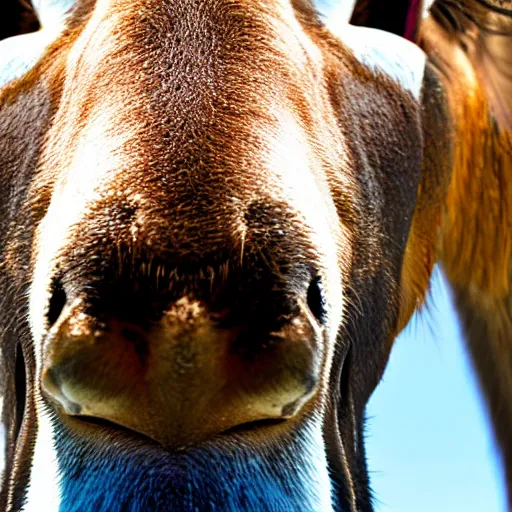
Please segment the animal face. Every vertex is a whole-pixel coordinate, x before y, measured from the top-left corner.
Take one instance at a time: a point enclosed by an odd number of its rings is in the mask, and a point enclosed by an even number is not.
[[[365,404],[383,372],[393,340],[423,298],[433,264],[438,215],[449,178],[451,152],[446,102],[439,77],[412,42],[403,52],[415,59],[410,71],[404,73],[396,36],[379,35],[374,43],[360,42],[365,33],[347,25],[339,37],[325,27],[308,1],[299,0],[145,0],[78,0],[74,3],[41,1],[36,6],[43,25],[38,55],[15,55],[5,66],[5,85],[0,91],[0,236],[2,309],[0,315],[3,414],[7,429],[7,460],[2,497],[9,511],[38,501],[37,467],[46,467],[58,510],[226,510],[310,511],[371,510],[362,437]],[[379,51],[387,57],[375,68]]]

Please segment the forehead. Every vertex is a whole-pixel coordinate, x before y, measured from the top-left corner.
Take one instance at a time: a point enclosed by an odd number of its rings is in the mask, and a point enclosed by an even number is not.
[[[181,164],[195,166],[200,155],[210,158],[210,166],[255,168],[261,173],[267,166],[269,147],[278,138],[290,140],[285,126],[293,125],[293,132],[301,138],[313,135],[311,128],[329,101],[322,79],[323,55],[305,30],[302,11],[296,11],[289,1],[184,0],[180,2],[99,0],[84,5],[88,14],[78,16],[78,33],[64,56],[65,76],[55,130],[48,138],[67,144],[69,140],[79,138],[75,147],[83,146],[90,139],[95,146],[102,138],[109,138],[115,147],[129,147],[133,165],[149,151],[139,151],[141,145],[149,146],[152,159],[180,160]]]
[[[323,32],[307,2],[280,0],[186,0],[172,2],[160,0],[82,0],[69,20],[70,30],[51,57],[62,63],[57,114],[47,135],[42,162],[49,184],[58,173],[70,182],[78,193],[65,195],[88,201],[103,182],[127,192],[137,188],[135,195],[148,189],[157,204],[176,209],[176,204],[194,203],[194,213],[211,211],[210,203],[225,210],[226,198],[247,200],[247,194],[261,195],[271,189],[300,211],[312,203],[294,198],[304,191],[325,196],[321,202],[332,205],[331,194],[344,198],[353,191],[356,163],[350,155],[363,147],[368,155],[380,151],[373,139],[388,139],[392,123],[353,131],[361,111],[365,119],[375,117],[365,97],[387,97],[382,85],[391,86],[381,76],[378,80],[357,65],[343,47]],[[339,200],[336,208],[342,213],[348,208]],[[394,106],[384,105],[394,117]]]
[[[75,3],[74,10],[81,24],[85,22],[97,31],[101,28],[101,34],[111,39],[144,45],[147,50],[158,48],[176,49],[178,43],[183,51],[181,57],[193,56],[200,57],[203,64],[207,57],[212,63],[218,58],[234,53],[241,54],[252,52],[256,56],[270,43],[278,55],[280,49],[289,58],[290,51],[296,51],[298,45],[302,45],[302,52],[297,52],[296,58],[306,57],[302,54],[312,51],[312,47],[303,36],[304,27],[301,22],[307,17],[316,17],[313,7],[304,7],[304,2],[292,2],[288,0],[183,0],[179,1],[147,0],[141,2],[133,0],[82,0]]]
[[[270,118],[275,117],[276,105],[306,108],[305,92],[322,74],[322,53],[306,33],[301,14],[288,1],[276,0],[255,1],[211,0],[184,0],[179,2],[112,0],[99,0],[81,5],[72,25],[78,25],[66,61],[66,79],[73,95],[82,97],[78,105],[97,105],[103,109],[110,103],[117,112],[122,107],[136,108],[133,98],[139,97],[146,109],[165,110],[168,123],[177,124],[187,119],[179,132],[185,134],[188,126],[204,123],[206,117],[231,121],[241,129],[240,117],[260,118],[260,122],[272,125]]]
[[[210,219],[222,219],[229,224],[249,204],[288,205],[288,224],[298,216],[319,217],[305,212],[319,202],[330,211],[329,218],[335,226],[335,214],[327,194],[323,200],[311,170],[318,169],[318,178],[322,183],[319,145],[311,146],[312,125],[323,125],[321,131],[329,131],[329,121],[319,119],[322,104],[329,105],[329,97],[320,82],[324,56],[305,31],[305,9],[297,9],[288,1],[185,0],[173,2],[158,0],[99,0],[80,3],[70,19],[71,32],[57,54],[64,69],[57,112],[47,136],[41,163],[45,183],[61,182],[53,194],[54,209],[62,210],[64,202],[69,222],[84,222],[84,211],[90,211],[98,224],[112,215],[113,192],[146,218],[173,218],[173,225],[190,235],[187,225],[192,217],[196,228],[199,217],[205,230]],[[307,185],[309,201],[302,197]],[[325,222],[312,230],[320,231]]]

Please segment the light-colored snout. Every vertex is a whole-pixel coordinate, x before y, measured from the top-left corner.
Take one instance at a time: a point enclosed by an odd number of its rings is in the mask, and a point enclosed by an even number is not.
[[[131,315],[124,314],[110,303],[102,311],[87,304],[87,299],[61,304],[62,310],[46,337],[43,350],[42,388],[62,413],[83,418],[101,419],[149,437],[167,447],[176,448],[203,441],[233,428],[265,420],[280,420],[295,416],[318,388],[323,355],[322,330],[311,309],[317,307],[313,283],[308,296],[291,298],[296,301],[293,314],[280,315],[279,308],[263,308],[261,314],[249,321],[234,311],[214,312],[205,302],[187,294],[173,301],[156,318],[137,313],[137,306]],[[141,299],[134,290],[131,296],[117,297],[120,302],[135,304]],[[274,317],[263,317],[274,309]],[[141,303],[139,312],[145,308]]]

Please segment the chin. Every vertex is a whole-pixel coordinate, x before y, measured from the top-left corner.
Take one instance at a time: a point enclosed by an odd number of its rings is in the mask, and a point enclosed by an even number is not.
[[[313,418],[309,424],[298,424],[284,433],[279,425],[270,424],[227,433],[195,446],[172,450],[135,433],[94,423],[81,422],[81,429],[90,431],[86,436],[54,417],[53,426],[56,455],[59,463],[61,496],[59,512],[96,512],[100,510],[112,512],[159,511],[188,512],[237,512],[255,510],[263,512],[334,512],[331,502],[331,485],[327,468],[320,425]]]

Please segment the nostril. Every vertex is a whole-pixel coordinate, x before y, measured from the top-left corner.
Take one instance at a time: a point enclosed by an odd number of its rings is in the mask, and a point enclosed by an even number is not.
[[[48,309],[47,313],[47,317],[48,323],[50,328],[55,324],[63,310],[65,306],[67,299],[66,293],[59,279],[54,279],[51,286],[51,295]]]
[[[146,361],[149,353],[148,346],[145,336],[136,330],[128,327],[129,328],[124,328],[121,332],[122,336],[133,345],[135,352],[143,365]]]
[[[315,276],[312,280],[309,286],[307,293],[307,303],[309,308],[311,312],[320,323],[324,323],[327,315],[325,299],[323,293],[321,284],[321,280],[319,276]]]

